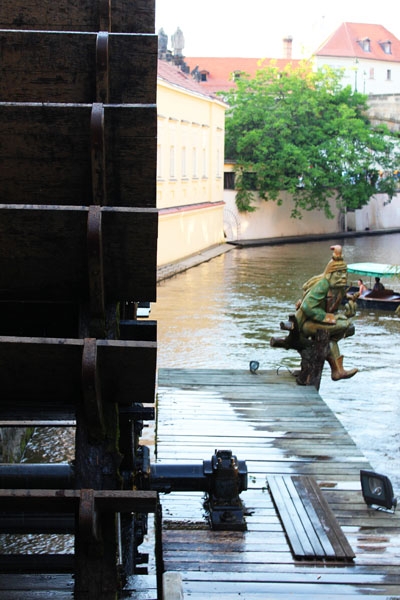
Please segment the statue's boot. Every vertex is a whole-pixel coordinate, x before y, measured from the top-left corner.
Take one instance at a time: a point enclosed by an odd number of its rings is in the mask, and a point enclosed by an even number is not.
[[[343,367],[343,356],[340,356],[336,359],[331,355],[327,357],[327,361],[331,368],[331,376],[332,380],[337,381],[343,379],[348,379],[354,376],[358,372],[358,368],[354,368],[347,371]]]

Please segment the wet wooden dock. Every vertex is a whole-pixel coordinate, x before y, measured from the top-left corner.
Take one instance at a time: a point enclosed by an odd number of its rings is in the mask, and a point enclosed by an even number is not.
[[[210,458],[216,449],[231,449],[238,459],[246,461],[248,469],[248,490],[241,495],[246,507],[247,530],[243,532],[212,532],[207,525],[202,493],[174,493],[162,495],[163,515],[163,549],[166,570],[180,572],[185,597],[194,600],[204,599],[239,600],[290,598],[296,600],[312,599],[337,600],[354,596],[400,598],[400,515],[371,509],[363,501],[360,484],[360,470],[371,467],[338,420],[314,388],[297,386],[288,373],[217,370],[160,369],[158,377],[158,416],[156,442],[156,462],[197,462]],[[296,559],[269,490],[268,476],[303,474],[314,478],[355,554],[354,560]]]

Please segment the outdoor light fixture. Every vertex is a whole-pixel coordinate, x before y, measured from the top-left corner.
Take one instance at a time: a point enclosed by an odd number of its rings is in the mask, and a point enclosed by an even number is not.
[[[374,472],[373,471],[361,470],[360,473],[360,478],[363,496],[364,500],[368,506],[376,506],[383,507],[389,510],[397,508],[397,498],[394,497],[392,485],[388,477]]]
[[[251,360],[249,366],[250,370],[252,374],[256,373],[256,372],[259,367],[259,362],[254,360]]]

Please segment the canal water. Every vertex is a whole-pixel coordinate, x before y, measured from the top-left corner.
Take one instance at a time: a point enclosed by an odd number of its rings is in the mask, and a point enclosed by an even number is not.
[[[151,318],[158,321],[158,368],[221,368],[248,369],[250,360],[259,360],[261,370],[295,369],[300,365],[298,352],[270,347],[271,336],[282,336],[279,324],[293,312],[295,303],[300,296],[303,283],[312,276],[322,272],[331,256],[330,245],[342,242],[332,239],[331,241],[244,248],[236,248],[210,261],[161,282],[158,286],[157,303],[152,305]],[[400,317],[388,312],[359,311],[355,320],[356,334],[340,343],[345,368],[357,367],[359,371],[352,379],[336,382],[331,381],[329,368],[325,366],[319,393],[349,432],[374,469],[389,476],[396,494],[400,496],[400,398],[399,373]],[[370,261],[399,264],[400,234],[347,239],[342,243],[344,258],[348,263]],[[73,459],[73,430],[49,429],[37,429],[24,456],[24,462],[64,462]],[[29,545],[31,553],[48,551],[71,552],[73,548],[73,536],[4,536],[0,537],[0,548],[7,552],[23,552]],[[400,290],[400,281],[395,281],[394,287]]]
[[[151,317],[158,321],[158,367],[248,369],[250,359],[259,361],[261,369],[294,369],[299,367],[299,356],[296,351],[273,348],[269,344],[272,336],[283,336],[278,324],[294,311],[294,304],[300,296],[303,283],[310,277],[322,272],[331,256],[330,245],[340,243],[347,263],[369,261],[400,264],[400,234],[388,234],[358,238],[258,247],[238,248],[160,283],[158,287],[157,303],[153,305]],[[396,493],[400,494],[400,397],[399,374],[400,320],[393,312],[359,311],[354,321],[356,334],[340,343],[345,368],[357,367],[359,371],[352,379],[332,382],[328,365],[324,368],[320,390],[320,395],[347,429],[374,469],[389,476]],[[400,281],[382,281],[390,287],[400,290]],[[349,274],[349,281],[357,279],[357,275]]]

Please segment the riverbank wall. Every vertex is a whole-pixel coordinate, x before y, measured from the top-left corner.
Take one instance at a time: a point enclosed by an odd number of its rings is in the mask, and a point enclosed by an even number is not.
[[[199,253],[182,259],[173,263],[161,266],[157,270],[157,281],[159,282],[173,276],[199,265],[232,250],[244,247],[303,243],[327,240],[333,240],[338,241],[349,238],[385,235],[400,233],[400,227],[397,228],[374,230],[336,232],[335,233],[286,236],[254,239],[243,239],[226,243],[206,249]]]
[[[366,230],[358,231],[346,231],[324,234],[297,235],[291,236],[284,236],[267,238],[251,239],[244,239],[230,242],[231,245],[241,247],[272,245],[276,245],[292,243],[298,243],[318,241],[329,240],[341,240],[350,238],[386,235],[400,233],[400,227],[395,228],[387,229]]]
[[[159,282],[185,271],[202,263],[208,261],[229,251],[233,250],[236,247],[232,244],[224,243],[205,249],[200,252],[181,259],[169,264],[158,267],[157,272],[157,281]]]
[[[342,212],[339,208],[334,197],[330,201],[330,208],[333,218],[328,218],[323,211],[312,210],[303,212],[302,218],[292,218],[293,200],[291,195],[283,193],[280,203],[255,199],[253,203],[255,211],[251,212],[239,212],[236,205],[236,192],[232,190],[224,190],[224,229],[226,241],[234,243],[246,242],[250,240],[259,240],[262,245],[265,239],[317,236],[336,236],[342,232],[386,231],[396,227],[400,229],[400,192],[391,199],[385,194],[378,194],[372,197],[367,205],[358,210]]]

